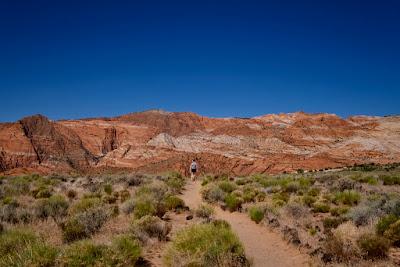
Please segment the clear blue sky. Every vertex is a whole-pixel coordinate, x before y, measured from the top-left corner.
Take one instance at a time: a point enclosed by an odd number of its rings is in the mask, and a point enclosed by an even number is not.
[[[167,1],[29,1],[1,0],[0,5],[0,121],[13,121],[27,115],[41,113],[53,119],[111,116],[154,108],[176,111],[191,111],[209,116],[253,116],[261,114],[299,111],[335,113],[344,117],[355,114],[383,115],[400,114],[400,1],[353,1],[349,0],[323,1]]]

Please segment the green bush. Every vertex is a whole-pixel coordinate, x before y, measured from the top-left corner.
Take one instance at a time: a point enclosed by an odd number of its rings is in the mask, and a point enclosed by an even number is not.
[[[198,208],[196,209],[195,214],[197,217],[209,219],[214,213],[214,210],[212,206],[205,204],[200,204]]]
[[[71,214],[76,214],[82,212],[84,212],[92,208],[101,206],[101,199],[96,197],[90,197],[86,198],[83,198],[70,207],[69,212]]]
[[[158,217],[146,215],[138,220],[133,221],[131,228],[131,231],[135,237],[144,242],[145,242],[150,238],[158,238],[158,240],[165,240],[171,229],[171,225],[165,222]]]
[[[363,234],[357,241],[358,245],[362,251],[365,258],[373,259],[378,258],[384,258],[386,257],[390,247],[390,242],[385,238],[384,237],[372,234]]]
[[[398,220],[399,220],[399,217],[393,214],[390,214],[380,218],[376,226],[376,230],[377,234],[382,235],[383,235],[385,231],[389,229],[390,225],[394,223]]]
[[[229,194],[225,197],[224,201],[228,210],[232,212],[237,210],[240,209],[243,201],[239,198],[231,194]]]
[[[320,189],[315,187],[314,187],[310,189],[307,193],[308,196],[317,197],[320,193]]]
[[[392,243],[398,246],[399,244],[400,246],[400,219],[394,223],[390,225],[388,229],[384,232],[384,236],[389,239]]]
[[[49,198],[52,194],[52,192],[47,188],[42,188],[38,190],[34,195],[34,197],[38,199],[43,198]]]
[[[246,190],[243,195],[243,201],[246,202],[254,202],[258,194],[256,190]]]
[[[48,245],[36,236],[32,231],[20,229],[14,229],[3,232],[0,236],[0,266],[4,267],[13,266],[54,266],[55,259],[58,252],[58,250]]]
[[[113,191],[112,186],[111,184],[105,184],[104,187],[104,192],[109,195],[111,195]]]
[[[174,239],[168,248],[164,258],[166,266],[213,266],[217,267],[228,266],[237,267],[250,265],[245,256],[244,249],[237,236],[233,233],[231,229],[222,224],[217,225],[213,224],[197,224],[184,229],[177,233]]]
[[[180,198],[176,196],[168,196],[165,200],[165,206],[167,210],[174,210],[181,209],[185,207],[185,205],[184,201]]]
[[[136,200],[135,205],[133,212],[135,218],[139,219],[147,215],[156,215],[157,211],[157,209],[155,203],[155,202],[150,199],[146,198],[141,198]]]
[[[380,174],[379,179],[382,180],[384,185],[400,185],[400,176],[390,175],[381,175]]]
[[[236,190],[237,187],[235,183],[228,181],[220,181],[218,185],[220,189],[224,191],[226,193],[230,193],[235,190]]]
[[[331,208],[330,211],[331,215],[334,216],[340,216],[346,214],[349,210],[349,208],[347,207],[334,207],[336,208]]]
[[[277,201],[281,201],[285,203],[287,203],[288,202],[290,198],[290,194],[289,194],[286,192],[279,192],[281,193],[277,193],[273,194],[272,199],[275,203]]]
[[[82,240],[74,243],[64,249],[63,253],[61,253],[57,259],[57,266],[92,266],[101,267],[110,266],[110,257],[112,253],[108,247],[104,245],[97,245],[92,242],[88,240]]]
[[[141,255],[141,249],[140,245],[137,240],[127,235],[117,236],[113,241],[112,247],[114,252],[112,258],[115,263],[118,263],[117,266],[135,266],[135,264],[139,259]]]
[[[261,222],[263,219],[265,214],[263,209],[261,207],[257,206],[254,206],[249,209],[249,215],[251,219],[257,223]]]
[[[42,218],[43,219],[48,217],[52,217],[56,220],[63,217],[67,215],[67,210],[69,206],[68,202],[67,202],[63,196],[59,195],[54,195],[47,199],[43,199],[39,200],[35,207],[35,214],[38,218]]]
[[[180,193],[182,190],[185,184],[185,180],[183,176],[179,173],[175,172],[172,172],[167,176],[166,185],[171,189],[173,193]]]
[[[306,196],[303,196],[302,201],[303,199],[303,203],[309,207],[311,207],[313,204],[314,203],[316,202],[316,198],[312,196],[308,195],[304,195]]]
[[[313,206],[312,211],[316,213],[326,213],[330,211],[330,206],[326,204],[322,203],[314,203]]]
[[[361,198],[361,194],[353,190],[345,190],[341,192],[337,192],[334,197],[334,202],[337,204],[342,203],[340,204],[348,205],[352,205],[350,206],[356,205],[360,202]]]

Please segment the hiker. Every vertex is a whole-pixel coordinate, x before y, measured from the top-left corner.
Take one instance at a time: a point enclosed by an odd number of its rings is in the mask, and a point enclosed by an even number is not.
[[[193,159],[192,163],[190,165],[191,180],[193,181],[195,180],[195,176],[197,171],[198,165],[197,167],[197,163],[195,159]]]

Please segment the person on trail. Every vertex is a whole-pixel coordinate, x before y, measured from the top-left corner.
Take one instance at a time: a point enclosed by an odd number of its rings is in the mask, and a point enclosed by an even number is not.
[[[195,159],[193,159],[192,163],[190,165],[191,180],[194,181],[196,177],[195,177],[198,167],[197,163]]]

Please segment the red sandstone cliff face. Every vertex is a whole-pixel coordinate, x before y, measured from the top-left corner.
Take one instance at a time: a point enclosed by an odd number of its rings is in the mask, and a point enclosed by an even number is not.
[[[45,117],[38,115],[25,118],[15,123],[0,124],[0,171],[8,173],[37,170],[44,172],[77,170],[82,171],[110,168],[125,168],[145,172],[157,172],[171,170],[187,171],[187,166],[192,158],[198,158],[203,172],[222,173],[231,173],[239,175],[254,173],[273,173],[303,169],[316,169],[345,166],[357,163],[377,163],[400,162],[400,117],[370,117],[360,116],[343,119],[331,114],[313,114],[297,113],[261,116],[247,119],[235,118],[209,118],[190,113],[173,113],[161,111],[148,111],[129,114],[120,117],[78,120],[50,121]]]

